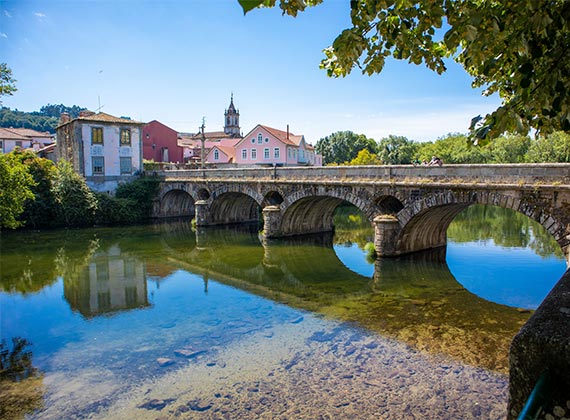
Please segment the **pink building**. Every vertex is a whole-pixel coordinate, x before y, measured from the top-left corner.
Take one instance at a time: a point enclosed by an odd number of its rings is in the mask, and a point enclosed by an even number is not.
[[[163,124],[158,121],[154,120],[144,126],[142,130],[143,148],[143,159],[147,160],[151,160],[155,162],[165,162],[180,163],[184,161],[183,154],[183,148],[178,145],[178,132]]]
[[[322,157],[316,154],[314,148],[306,142],[303,135],[296,135],[288,131],[284,131],[258,124],[258,125],[236,144],[236,163],[240,165],[286,165],[290,166],[301,165],[311,165],[322,166]]]
[[[225,146],[218,144],[211,147],[207,155],[205,160],[207,164],[222,165],[227,165],[235,163],[235,147],[232,145]]]

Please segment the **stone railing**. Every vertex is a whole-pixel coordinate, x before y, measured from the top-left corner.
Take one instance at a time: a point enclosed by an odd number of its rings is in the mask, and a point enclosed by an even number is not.
[[[403,165],[383,166],[337,166],[315,167],[263,167],[175,170],[157,171],[149,174],[160,176],[167,180],[175,181],[204,179],[213,180],[276,180],[284,182],[291,181],[333,181],[400,182],[411,183],[434,182],[460,183],[464,182],[504,184],[504,183],[534,185],[548,184],[553,185],[570,185],[570,164],[562,163],[545,163],[541,164],[484,164],[462,165],[424,166]]]

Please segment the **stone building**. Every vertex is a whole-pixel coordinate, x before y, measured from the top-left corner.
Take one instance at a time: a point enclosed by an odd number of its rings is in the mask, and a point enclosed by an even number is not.
[[[95,191],[113,193],[120,182],[129,182],[142,168],[142,147],[141,132],[143,123],[134,121],[126,117],[117,117],[101,112],[82,111],[78,118],[70,119],[69,114],[63,113],[56,131],[56,157],[58,161],[62,159],[69,160],[76,172],[85,177],[87,185]]]

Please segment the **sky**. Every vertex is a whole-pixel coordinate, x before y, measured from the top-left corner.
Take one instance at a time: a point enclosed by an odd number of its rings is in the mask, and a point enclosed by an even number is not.
[[[378,140],[389,135],[403,136],[415,141],[432,141],[449,133],[466,133],[472,117],[490,112],[500,104],[498,96],[486,97],[471,87],[471,77],[457,64],[450,61],[443,76],[405,61],[389,60],[381,74],[368,77],[356,69],[346,78],[330,78],[318,67],[325,50],[343,29],[350,27],[349,0],[329,0],[295,17],[283,16],[278,8],[253,10],[245,16],[237,0],[0,0],[0,59],[12,69],[18,91],[14,95],[1,98],[4,106],[23,111],[37,111],[45,104],[75,105],[145,122],[156,120],[180,132],[197,132],[204,117],[207,131],[223,130],[224,114],[233,92],[234,103],[240,112],[240,125],[244,135],[259,124],[302,134],[312,144],[334,132],[348,130]]]

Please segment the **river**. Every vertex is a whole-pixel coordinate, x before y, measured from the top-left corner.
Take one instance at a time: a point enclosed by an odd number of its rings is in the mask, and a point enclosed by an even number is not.
[[[355,208],[340,208],[335,217],[335,233],[261,243],[256,227],[238,226],[193,230],[190,223],[169,223],[132,227],[39,232],[3,232],[0,259],[0,318],[3,372],[0,389],[3,402],[0,417],[41,419],[82,418],[113,419],[201,418],[208,419],[376,419],[423,418],[454,419],[505,418],[508,388],[508,348],[512,339],[563,273],[567,267],[559,247],[540,226],[520,214],[494,207],[473,206],[457,217],[448,230],[448,248],[401,258],[373,260],[367,253],[374,232]]]

